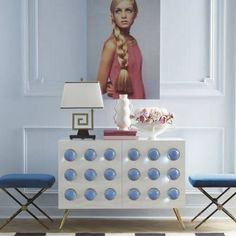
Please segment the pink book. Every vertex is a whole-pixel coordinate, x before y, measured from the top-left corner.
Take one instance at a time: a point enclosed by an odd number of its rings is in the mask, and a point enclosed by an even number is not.
[[[105,136],[103,137],[105,141],[106,140],[137,140],[138,138],[138,136],[123,136],[119,135],[117,136]]]
[[[136,136],[137,132],[138,131],[133,129],[131,130],[126,130],[110,129],[105,129],[104,132],[104,136]]]

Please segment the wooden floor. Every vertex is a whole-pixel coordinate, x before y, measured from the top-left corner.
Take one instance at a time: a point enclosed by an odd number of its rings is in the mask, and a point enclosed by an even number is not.
[[[176,220],[161,220],[139,219],[128,219],[124,220],[118,219],[75,219],[70,218],[66,222],[62,230],[59,230],[60,222],[62,222],[58,219],[51,223],[46,220],[43,220],[44,223],[48,225],[50,229],[48,230],[41,226],[38,222],[34,220],[24,219],[15,219],[4,228],[0,232],[112,232],[117,233],[122,232],[224,232],[235,231],[236,236],[236,224],[231,220],[220,220],[218,219],[214,220],[210,220],[202,225],[199,229],[195,230],[194,228],[198,222],[191,223],[190,221],[184,221],[186,227],[185,231],[182,230],[180,226]],[[0,224],[2,224],[5,220],[1,219]]]

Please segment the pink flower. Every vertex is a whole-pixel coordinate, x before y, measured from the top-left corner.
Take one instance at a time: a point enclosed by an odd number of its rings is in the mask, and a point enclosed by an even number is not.
[[[151,107],[153,108],[145,108],[137,110],[136,111],[132,116],[131,118],[135,120],[136,122],[144,124],[146,123],[149,124],[167,124],[165,123],[171,124],[174,117],[173,114],[169,113],[165,108]]]
[[[162,116],[159,121],[160,121],[161,124],[165,124],[166,123],[166,119],[165,116]]]
[[[139,119],[142,123],[145,122],[146,119],[144,115],[141,115],[139,118]]]

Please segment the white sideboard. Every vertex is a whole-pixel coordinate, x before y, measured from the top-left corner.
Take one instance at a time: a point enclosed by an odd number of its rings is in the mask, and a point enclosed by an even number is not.
[[[158,140],[59,140],[59,209],[107,209],[116,208],[120,209],[139,208],[179,208],[185,204],[185,141],[181,139],[162,139]],[[170,173],[171,169],[173,173]]]

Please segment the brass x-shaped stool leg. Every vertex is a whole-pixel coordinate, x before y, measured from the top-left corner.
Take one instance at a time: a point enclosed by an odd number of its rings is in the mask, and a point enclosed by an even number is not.
[[[221,204],[218,203],[218,199],[226,193],[230,188],[229,186],[225,191],[224,191],[216,198],[214,198],[206,192],[203,188],[199,187],[198,189],[208,198],[211,200],[211,203],[208,205],[191,220],[192,221],[193,221],[204,212],[213,204],[215,204],[217,207],[214,211],[201,221],[195,228],[196,229],[205,222],[214,214],[219,210],[221,210],[226,214],[235,222],[236,222],[236,218],[228,211],[223,207],[224,205],[236,195],[236,192],[233,194],[228,198]]]
[[[44,215],[52,222],[53,222],[53,219],[45,212],[40,208],[33,202],[30,203],[36,208]],[[16,191],[24,197],[27,201],[27,202],[30,201],[30,198],[29,198],[24,194],[17,188],[15,188]],[[43,192],[47,189],[43,189],[45,190],[41,192]]]
[[[35,205],[37,205],[32,202],[41,195],[41,194],[47,189],[43,188],[38,192],[31,198],[30,199],[25,196],[24,195],[19,189],[15,188],[16,191],[18,192],[27,199],[27,203],[25,204],[23,204],[10,193],[7,189],[3,188],[1,189],[8,195],[16,202],[22,207],[16,211],[0,228],[0,231],[3,228],[14,219],[17,215],[23,211],[25,211],[27,212],[34,218],[43,226],[48,229],[49,229],[40,219],[31,212],[28,208],[29,205],[32,204],[35,206]],[[35,208],[40,209],[41,212],[43,212],[38,206]]]

